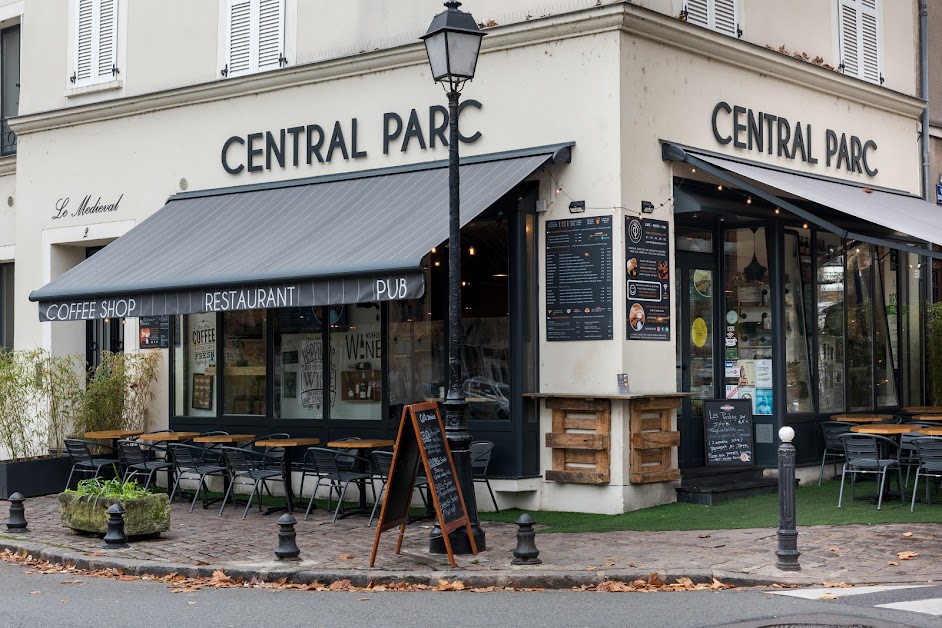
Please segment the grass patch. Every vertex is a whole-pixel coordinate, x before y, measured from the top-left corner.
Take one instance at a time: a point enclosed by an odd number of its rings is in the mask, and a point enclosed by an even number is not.
[[[739,499],[712,506],[673,503],[616,515],[603,515],[567,512],[529,512],[541,527],[538,531],[542,533],[599,532],[634,530],[641,531],[710,530],[750,528],[778,528],[778,494],[770,494]],[[942,495],[935,493],[932,505],[917,503],[914,512],[910,514],[908,498],[904,503],[899,500],[884,501],[881,511],[868,500],[851,501],[848,481],[842,507],[837,508],[840,481],[829,481],[819,487],[816,483],[800,487],[796,492],[797,526],[899,523],[942,522]],[[513,522],[525,511],[510,509],[499,513],[479,512],[480,521]],[[858,481],[857,497],[876,495],[876,483],[868,481]],[[919,494],[924,497],[923,486],[920,482]]]

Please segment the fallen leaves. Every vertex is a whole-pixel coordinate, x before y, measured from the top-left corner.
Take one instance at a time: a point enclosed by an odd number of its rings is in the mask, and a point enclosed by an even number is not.
[[[897,558],[901,560],[911,560],[920,554],[916,552],[910,551],[905,551],[897,553]]]
[[[710,583],[694,583],[690,578],[684,577],[677,578],[673,583],[668,583],[659,577],[658,572],[650,573],[647,579],[638,579],[629,583],[613,580],[607,580],[595,585],[584,585],[580,587],[575,587],[574,590],[581,591],[616,592],[656,592],[661,591],[668,592],[714,590],[719,590],[733,588],[731,584],[724,583],[715,578]]]
[[[828,550],[829,552],[836,553],[840,551],[838,547],[836,546],[832,546],[828,548]]]
[[[911,532],[905,532],[901,535],[904,537],[908,538],[913,536],[913,533]]]
[[[838,583],[830,582],[825,581],[821,584],[825,587],[834,588],[852,588],[855,586],[852,584],[848,584],[842,581]]]

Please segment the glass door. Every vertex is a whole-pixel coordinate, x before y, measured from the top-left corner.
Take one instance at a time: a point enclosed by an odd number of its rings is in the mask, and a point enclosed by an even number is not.
[[[681,468],[695,467],[704,465],[703,436],[703,400],[716,397],[716,346],[714,312],[715,278],[716,271],[712,256],[678,253],[679,279],[677,285],[677,301],[681,323],[678,328],[677,363],[677,382],[678,390],[695,394],[683,400],[678,418],[678,427],[681,437],[679,452],[679,464]]]

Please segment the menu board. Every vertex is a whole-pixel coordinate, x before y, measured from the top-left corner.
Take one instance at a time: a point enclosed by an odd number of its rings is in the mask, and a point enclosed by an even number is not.
[[[669,225],[667,221],[626,217],[626,277],[627,340],[670,340],[670,313],[671,299],[669,253]]]
[[[400,530],[396,553],[400,551],[405,529],[408,522],[409,506],[420,459],[424,466],[432,499],[452,568],[455,564],[448,533],[465,527],[473,553],[477,551],[451,453],[446,441],[444,427],[435,402],[404,406],[390,470],[387,479],[385,494],[370,560],[370,568],[374,565],[380,537],[383,531],[398,525]]]
[[[143,316],[139,318],[139,349],[162,348],[169,348],[170,330],[169,316]]]
[[[752,400],[704,400],[703,405],[704,419],[705,461],[707,466],[751,466],[755,464],[753,432]]]
[[[612,216],[601,216],[546,221],[546,332],[548,341],[593,340],[609,340],[613,338],[613,275]]]

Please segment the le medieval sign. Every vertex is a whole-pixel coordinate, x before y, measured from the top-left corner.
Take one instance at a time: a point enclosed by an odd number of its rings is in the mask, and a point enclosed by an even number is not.
[[[783,157],[792,160],[797,159],[810,164],[817,164],[823,159],[826,167],[875,177],[878,172],[873,160],[878,146],[874,140],[826,129],[822,138],[815,133],[811,124],[803,124],[799,121],[790,122],[786,117],[720,102],[714,106],[711,119],[713,135],[720,144],[725,145],[732,143],[734,148]]]
[[[51,218],[55,220],[70,217],[77,217],[91,214],[116,212],[119,208],[120,203],[123,198],[123,193],[117,199],[112,202],[103,202],[101,196],[86,195],[78,205],[71,204],[70,196],[58,199],[55,206],[56,213]]]
[[[371,143],[361,137],[361,121],[355,117],[347,121],[338,120],[326,125],[312,123],[228,137],[221,147],[221,165],[228,174],[237,175],[244,171],[253,172],[320,163],[335,161],[366,158]],[[380,124],[383,155],[394,149],[405,152],[414,147],[424,150],[435,147],[437,143],[447,147],[446,133],[449,123],[448,109],[439,104],[428,107],[427,115],[420,115],[415,108],[406,116],[393,112],[384,113]],[[466,107],[482,109],[480,101],[469,99],[459,104],[459,116]],[[459,131],[459,142],[470,143],[478,141],[482,135],[479,131],[467,137]]]

